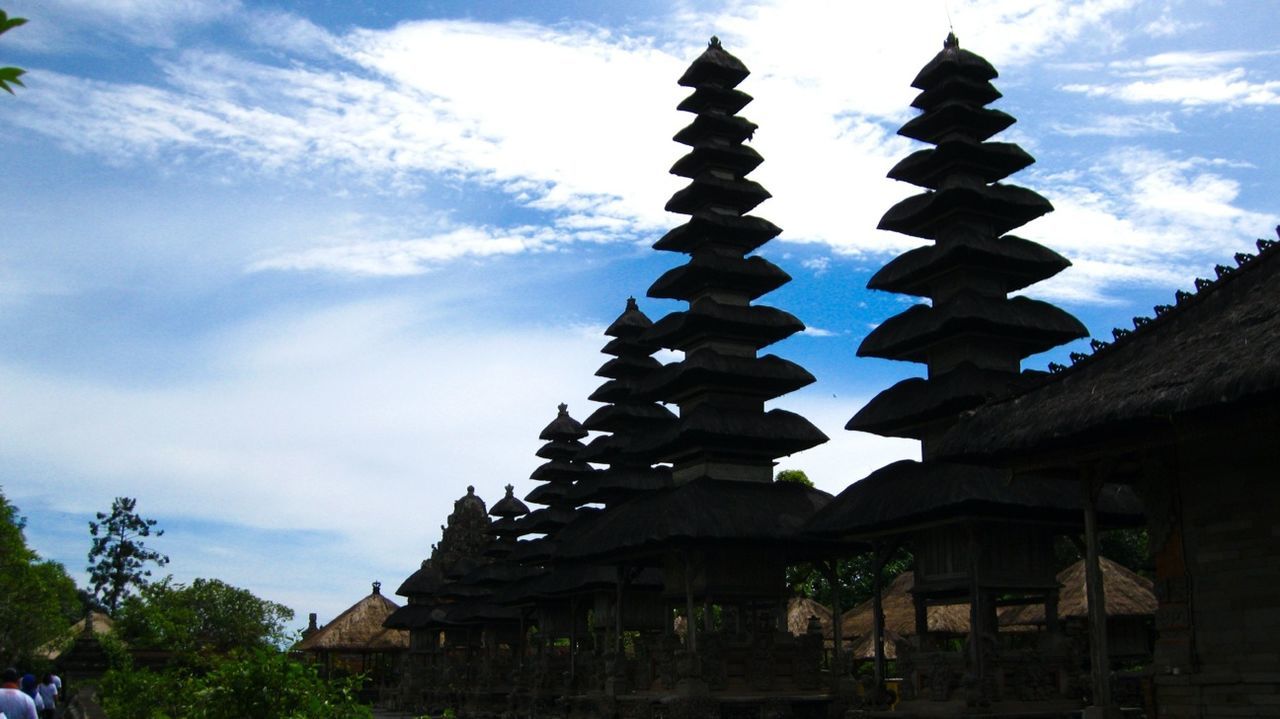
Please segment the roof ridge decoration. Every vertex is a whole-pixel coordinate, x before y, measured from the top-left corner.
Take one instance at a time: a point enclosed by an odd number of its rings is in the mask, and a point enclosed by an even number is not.
[[[869,288],[931,299],[884,321],[863,340],[857,355],[924,363],[928,368],[928,377],[905,379],[877,395],[848,422],[847,429],[921,440],[925,457],[929,456],[930,441],[961,412],[1003,394],[1020,381],[1020,363],[1027,357],[1088,334],[1080,321],[1052,304],[1010,294],[1058,273],[1071,264],[1055,251],[1006,233],[1053,210],[1052,204],[1034,191],[1001,181],[1035,161],[1015,143],[991,142],[990,138],[1015,122],[1013,117],[985,106],[1002,96],[991,83],[999,74],[984,58],[961,48],[954,34],[949,34],[942,49],[917,75],[911,85],[921,91],[912,104],[923,112],[905,124],[898,133],[934,146],[911,153],[890,170],[889,177],[919,186],[926,191],[898,202],[883,215],[878,228],[933,241],[891,260],[867,282]]]
[[[1069,373],[1077,367],[1089,364],[1093,359],[1110,349],[1153,330],[1157,326],[1179,315],[1244,272],[1248,271],[1256,260],[1274,255],[1280,245],[1280,240],[1268,240],[1259,237],[1256,241],[1257,253],[1238,252],[1234,254],[1235,267],[1221,264],[1215,264],[1215,279],[1197,278],[1193,281],[1194,291],[1175,290],[1174,303],[1153,306],[1153,316],[1134,316],[1132,329],[1117,327],[1112,329],[1112,341],[1094,339],[1090,340],[1091,353],[1073,352],[1069,354],[1071,365],[1064,365],[1054,362],[1048,364],[1049,374],[1056,376]],[[1280,238],[1280,226],[1276,226],[1276,233]]]
[[[685,352],[685,358],[656,372],[638,388],[641,397],[680,405],[680,418],[643,447],[655,461],[672,462],[675,483],[705,478],[770,482],[774,459],[826,442],[827,437],[803,417],[779,409],[764,411],[764,402],[813,382],[813,377],[798,366],[770,356],[757,357],[758,350],[804,329],[804,324],[787,312],[751,302],[788,282],[791,276],[761,256],[750,254],[782,231],[766,220],[747,213],[772,195],[761,185],[746,178],[764,159],[746,144],[758,126],[737,114],[753,98],[736,88],[751,72],[713,36],[706,50],[692,63],[677,83],[694,91],[676,108],[696,117],[672,139],[691,148],[670,170],[691,182],[670,198],[665,209],[690,218],[655,242],[654,249],[688,254],[688,262],[663,274],[649,289],[648,296],[686,301],[689,309],[668,314],[642,335],[642,342]]]

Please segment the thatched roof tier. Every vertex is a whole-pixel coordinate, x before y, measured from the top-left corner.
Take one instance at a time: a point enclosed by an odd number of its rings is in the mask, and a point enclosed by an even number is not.
[[[983,335],[991,338],[991,343],[1015,349],[1022,358],[1043,351],[1072,340],[1088,336],[1088,331],[1077,319],[1053,305],[1024,297],[1016,297],[1008,299],[965,293],[936,306],[917,305],[885,321],[869,333],[858,348],[858,356],[925,362],[934,348],[962,336]]]
[[[420,568],[403,581],[395,593],[402,596],[429,595],[438,590],[445,582],[443,574],[432,560],[424,560],[421,564]]]
[[[1218,281],[1202,284],[1197,294],[1179,293],[1179,304],[1159,308],[1154,319],[1137,318],[1132,332],[1116,332],[1120,339],[1057,374],[1047,375],[1042,384],[1015,397],[972,411],[938,441],[940,453],[955,456],[1010,456],[1031,451],[1046,453],[1070,446],[1077,453],[1081,447],[1107,445],[1120,436],[1169,431],[1174,416],[1213,412],[1217,408],[1273,404],[1280,393],[1280,313],[1276,312],[1274,298],[1280,295],[1280,249],[1261,240],[1258,256],[1240,255],[1236,269],[1224,268]]]
[[[543,429],[539,435],[539,439],[546,441],[567,440],[580,440],[589,433],[575,420],[568,413],[568,405],[563,403],[559,405],[557,417]]]
[[[583,443],[576,439],[555,439],[542,445],[535,451],[535,455],[544,459],[570,461],[583,448]]]
[[[743,179],[726,179],[709,173],[694,179],[689,186],[675,193],[664,208],[670,212],[689,214],[704,209],[726,208],[743,215],[770,198],[771,194],[756,182]]]
[[[967,101],[950,101],[936,106],[928,113],[920,115],[907,122],[898,131],[899,135],[924,142],[935,144],[951,137],[965,137],[978,141],[986,140],[1013,125],[1016,121],[1013,117],[999,110],[975,106]]]
[[[617,379],[623,379],[650,372],[661,366],[658,361],[644,354],[621,354],[607,361],[596,371],[595,376]],[[650,344],[655,350],[658,345]]]
[[[542,573],[541,569],[518,564],[513,561],[501,561],[478,567],[466,575],[461,581],[473,587],[482,587],[491,591],[497,587],[532,577]]]
[[[1153,616],[1158,608],[1152,581],[1105,557],[1100,557],[1105,597],[1106,613],[1108,617],[1131,616]],[[1079,560],[1059,573],[1056,578],[1062,586],[1059,593],[1058,608],[1058,618],[1088,618],[1088,598],[1085,560]],[[1033,604],[1017,607],[1008,607],[1000,612],[1000,624],[1017,625],[1043,625],[1045,621],[1044,605]]]
[[[655,433],[652,438],[654,453],[663,461],[677,461],[688,453],[703,452],[725,457],[748,458],[774,458],[795,453],[827,441],[828,437],[806,419],[798,414],[779,409],[761,413],[745,410],[723,408],[702,404],[682,413],[678,423],[665,433]]]
[[[958,76],[980,81],[989,81],[998,77],[998,72],[987,60],[972,52],[961,48],[954,34],[949,34],[944,43],[944,48],[919,71],[910,86],[922,90],[930,89],[951,78]]]
[[[892,231],[925,239],[937,239],[959,222],[985,225],[995,234],[1003,234],[1053,210],[1052,205],[1044,198],[1033,191],[1013,185],[989,185],[985,186],[949,186],[935,192],[911,196],[897,203],[887,211],[878,224],[877,229]]]
[[[505,488],[506,495],[496,503],[489,511],[489,515],[501,518],[491,525],[491,529],[496,533],[501,533],[501,529],[496,526],[502,520],[509,522],[514,518],[528,513],[529,509],[524,503],[514,497],[514,485],[508,484]]]
[[[1034,159],[1017,145],[1009,143],[980,142],[961,137],[953,137],[938,144],[936,148],[920,150],[909,155],[888,171],[889,178],[936,190],[954,173],[960,173],[988,182],[995,182],[1034,163]]]
[[[881,593],[882,608],[886,633],[886,651],[889,652],[890,637],[906,637],[915,635],[915,612],[912,591],[914,587],[914,572],[906,571],[897,576]],[[966,634],[969,630],[969,607],[966,603],[929,606],[927,610],[928,631],[956,635]],[[860,657],[874,656],[874,650],[869,639],[873,632],[873,602],[869,599],[844,613],[841,619],[843,636],[862,639],[858,644],[867,644],[868,651],[864,654],[854,653]]]
[[[419,604],[411,604],[398,608],[384,619],[383,626],[390,629],[414,629],[424,627],[430,623],[432,612],[440,605],[436,602]]]
[[[653,245],[656,250],[691,253],[708,246],[723,247],[744,254],[753,251],[780,233],[781,229],[768,220],[753,216],[738,217],[706,210],[695,212],[687,222],[669,231]]]
[[[396,603],[380,594],[380,583],[375,582],[371,593],[341,613],[333,620],[305,638],[295,648],[300,651],[315,652],[358,652],[362,653],[400,651],[408,650],[409,640],[407,632],[384,628],[384,621],[400,608]]]
[[[651,403],[639,402],[635,403],[622,403],[607,405],[598,409],[583,423],[585,427],[594,431],[611,432],[623,431],[645,425],[656,426],[670,423],[676,419],[676,415],[663,406]],[[577,457],[582,458],[581,452]]]
[[[739,144],[725,145],[721,137],[710,137],[688,143],[698,152],[691,152],[680,159],[670,169],[671,174],[688,178],[694,178],[704,174],[713,169],[728,169],[738,176],[748,174],[763,162],[763,158],[751,147]]]
[[[635,340],[652,326],[652,322],[639,308],[634,297],[628,297],[624,310],[605,330],[604,335],[621,340]],[[616,349],[620,346],[611,341],[603,351],[607,354],[620,354]]]
[[[922,437],[928,424],[934,421],[953,416],[995,397],[1006,396],[1015,385],[1036,381],[1039,376],[1016,375],[1006,372],[983,369],[966,362],[950,371],[929,380],[922,378],[910,378],[899,382],[875,396],[846,424],[845,429],[870,432],[884,436],[898,436],[918,439]]]
[[[913,99],[911,106],[921,110],[928,111],[953,101],[965,101],[977,106],[985,105],[1001,98],[1002,94],[988,81],[962,76],[953,76],[940,79],[928,89],[924,90]]]
[[[607,510],[591,521],[561,532],[557,557],[568,560],[583,559],[606,560],[650,556],[669,548],[695,544],[702,546],[721,544],[782,543],[800,539],[798,531],[805,521],[830,500],[828,493],[794,483],[760,483],[725,480],[698,479],[679,486],[642,495]]]
[[[735,87],[749,75],[749,71],[741,61],[724,50],[718,38],[712,37],[707,49],[695,60],[679,79],[678,85],[697,88],[708,87],[731,89]]]
[[[777,266],[762,257],[754,256],[744,258],[731,255],[708,255],[696,255],[686,264],[669,270],[651,285],[648,296],[659,298],[679,299],[688,301],[713,288],[727,289],[753,300],[789,282],[792,278]]]
[[[677,110],[698,114],[706,112],[717,111],[732,115],[738,112],[751,102],[753,98],[742,90],[711,85],[703,85],[698,88],[677,106]]]
[[[638,386],[636,391],[643,397],[658,397],[677,402],[700,388],[715,387],[733,388],[742,394],[755,394],[762,398],[771,399],[811,384],[814,380],[813,375],[795,363],[770,354],[754,358],[728,355],[705,349],[698,349],[687,353],[683,361],[663,367]]]
[[[868,281],[868,288],[919,296],[930,296],[932,289],[950,281],[949,276],[956,272],[988,277],[996,281],[1004,293],[1016,291],[1036,282],[1051,277],[1069,266],[1070,262],[1057,253],[1039,244],[1011,235],[991,237],[976,232],[949,238],[945,245],[930,245],[909,251],[890,261]]]
[[[709,337],[744,345],[757,350],[804,330],[805,325],[789,313],[775,308],[759,305],[733,305],[721,303],[709,297],[701,297],[690,304],[689,310],[670,313],[656,323],[644,339],[669,348],[684,351],[695,349]]]
[[[1070,483],[1021,476],[1011,482],[1007,472],[986,467],[934,461],[926,462],[903,460],[888,465],[849,486],[809,520],[804,529],[806,534],[822,538],[861,538],[883,533],[899,533],[907,528],[963,518],[1001,519],[1019,522],[1051,523],[1064,527],[1077,527],[1083,520],[1083,507],[1079,488]],[[1111,526],[1134,526],[1143,522],[1143,508],[1130,488],[1117,485],[1105,485],[1098,502],[1099,521]]]
[[[572,479],[567,481],[550,481],[536,487],[527,494],[524,499],[528,502],[545,505],[555,505],[564,504],[566,497],[574,486]]]
[[[598,473],[588,480],[575,484],[568,497],[579,504],[596,503],[611,505],[645,493],[654,491],[671,486],[671,471],[669,467],[627,466],[619,465]]]
[[[579,517],[579,511],[566,506],[549,506],[534,510],[517,520],[517,525],[522,532],[528,534],[544,534],[552,532],[570,523]]]

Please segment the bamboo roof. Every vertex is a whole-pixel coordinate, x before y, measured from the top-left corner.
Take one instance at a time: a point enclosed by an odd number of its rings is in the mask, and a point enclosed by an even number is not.
[[[400,606],[380,593],[380,583],[375,582],[372,592],[341,613],[333,620],[303,640],[296,646],[297,650],[315,652],[391,652],[407,650],[409,645],[409,633],[405,630],[384,628],[383,623]]]
[[[1100,557],[1107,617],[1130,616],[1153,616],[1157,608],[1152,581],[1105,557]],[[1088,595],[1084,560],[1080,560],[1060,572],[1056,577],[1062,586],[1059,592],[1058,614],[1060,618],[1088,618]],[[1001,613],[1001,624],[1018,625],[1040,625],[1046,623],[1043,605],[1026,605],[1019,607],[1011,607]]]

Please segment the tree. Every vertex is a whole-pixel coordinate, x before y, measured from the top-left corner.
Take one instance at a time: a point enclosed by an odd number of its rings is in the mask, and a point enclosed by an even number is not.
[[[0,88],[11,94],[15,94],[11,85],[24,86],[19,77],[25,74],[25,70],[15,67],[0,67]],[[0,9],[0,34],[26,23],[27,19],[16,17],[10,18],[4,11]]]
[[[797,483],[812,488],[814,484],[803,470],[787,469],[778,472],[774,481]]]
[[[223,654],[236,650],[248,650],[282,645],[285,640],[285,623],[293,618],[293,611],[283,605],[259,598],[247,590],[230,585],[220,580],[197,578],[189,585],[177,583],[170,577],[142,587],[139,592],[123,601],[115,625],[121,639],[133,648],[170,650],[188,658],[211,653]]]
[[[0,491],[0,665],[30,664],[37,649],[61,637],[82,611],[75,584],[60,563],[42,559],[27,546],[23,532],[25,521]]]
[[[113,502],[110,514],[96,513],[97,520],[89,523],[92,542],[88,557],[90,563],[87,568],[94,593],[113,616],[133,587],[145,586],[152,570],[145,568],[149,562],[164,567],[169,561],[168,557],[146,547],[142,541],[144,537],[163,536],[163,530],[154,530],[156,520],[142,518],[135,511],[136,499],[118,496]]]

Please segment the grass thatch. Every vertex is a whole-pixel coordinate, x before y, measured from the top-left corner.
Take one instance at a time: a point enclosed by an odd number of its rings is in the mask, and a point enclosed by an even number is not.
[[[789,600],[787,610],[787,629],[792,635],[799,636],[807,632],[808,623],[811,616],[816,616],[820,622],[823,636],[829,639],[832,635],[832,612],[830,608],[812,599],[805,597],[794,597]]]
[[[81,619],[66,630],[61,637],[49,642],[36,651],[37,655],[51,660],[55,660],[72,645],[76,637],[85,631],[86,619]],[[92,611],[89,618],[92,622],[92,629],[95,635],[101,636],[110,633],[113,628],[113,620],[107,614],[96,611]]]
[[[1154,616],[1157,606],[1151,581],[1104,557],[1100,557],[1105,595],[1107,617],[1128,616]],[[1084,560],[1080,560],[1065,569],[1056,576],[1061,585],[1058,612],[1060,618],[1088,618],[1088,595]],[[1018,625],[1041,625],[1046,622],[1043,605],[1027,605],[1020,607],[1011,607],[1001,614],[1001,624]]]
[[[914,574],[910,570],[899,574],[881,594],[885,625],[886,646],[891,636],[905,637],[915,635],[915,616],[913,598],[911,593],[914,583]],[[967,604],[932,606],[928,609],[928,631],[954,634],[966,634],[969,630],[969,610]],[[842,629],[844,636],[855,641],[855,647],[865,643],[867,647],[871,647],[870,637],[873,631],[872,600],[867,600],[842,615]]]
[[[409,634],[407,630],[383,628],[383,623],[390,614],[399,608],[397,604],[383,596],[377,589],[343,612],[334,619],[298,644],[295,649],[302,651],[321,652],[383,652],[407,650],[409,645]]]

